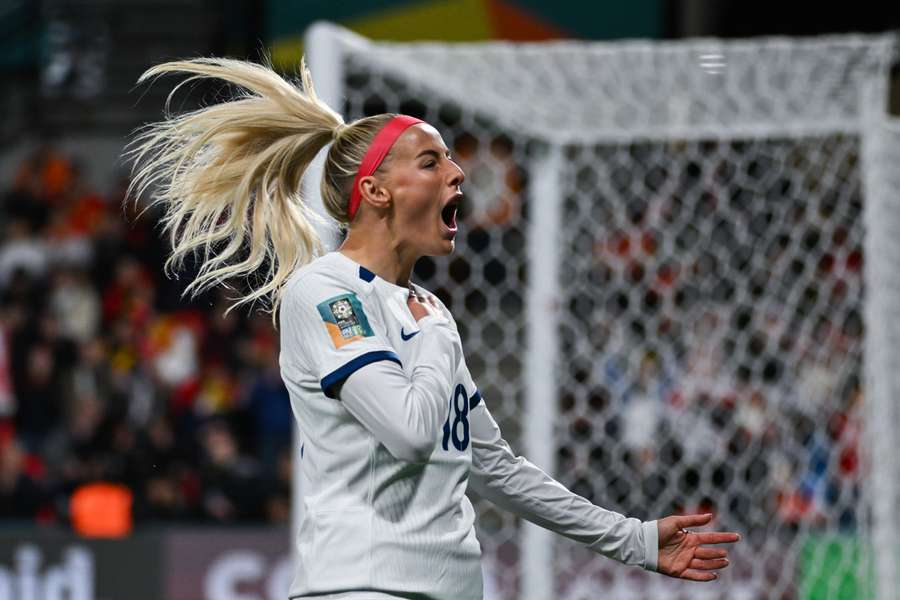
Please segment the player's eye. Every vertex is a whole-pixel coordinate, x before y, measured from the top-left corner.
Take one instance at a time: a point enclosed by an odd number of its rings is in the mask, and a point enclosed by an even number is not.
[[[436,161],[432,160],[428,160],[430,161],[426,161],[423,165],[424,168],[431,168],[435,166],[436,165]]]

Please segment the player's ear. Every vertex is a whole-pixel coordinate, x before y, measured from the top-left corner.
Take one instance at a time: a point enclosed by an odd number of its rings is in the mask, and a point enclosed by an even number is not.
[[[386,209],[390,206],[391,196],[390,192],[375,176],[371,175],[362,178],[359,183],[362,201],[367,203],[374,208],[382,209]]]

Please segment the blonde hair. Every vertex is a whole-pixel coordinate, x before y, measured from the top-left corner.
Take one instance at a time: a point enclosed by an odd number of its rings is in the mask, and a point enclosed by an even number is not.
[[[308,69],[302,61],[299,86],[282,78],[267,66],[226,58],[200,58],[159,64],[144,72],[138,84],[167,73],[178,72],[192,74],[173,89],[166,104],[167,119],[148,125],[136,135],[125,154],[133,161],[134,176],[128,195],[138,198],[149,192],[154,204],[164,206],[163,231],[169,234],[172,250],[163,268],[170,277],[183,267],[186,256],[200,256],[198,274],[182,294],[193,296],[230,278],[256,276],[255,284],[227,310],[259,300],[272,312],[275,323],[284,285],[291,274],[324,251],[313,224],[323,221],[300,197],[301,179],[317,152],[333,141],[326,159],[321,186],[324,208],[339,224],[349,225],[347,210],[351,186],[363,157],[376,134],[393,115],[382,114],[345,124],[343,117],[317,98]],[[172,97],[183,84],[202,78],[219,78],[242,89],[235,99],[176,116],[167,113]]]

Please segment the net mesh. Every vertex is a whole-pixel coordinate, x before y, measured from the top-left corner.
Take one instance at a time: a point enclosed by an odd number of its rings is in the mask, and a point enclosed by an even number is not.
[[[530,203],[542,201],[529,195],[535,157],[552,145],[562,151],[559,281],[538,283],[558,287],[559,349],[527,349],[558,357],[557,416],[554,425],[555,476],[574,491],[607,508],[642,518],[702,510],[717,513],[716,527],[743,532],[745,539],[715,586],[684,583],[618,565],[557,537],[552,568],[556,597],[577,600],[598,597],[745,598],[866,597],[873,593],[872,563],[865,542],[870,522],[864,384],[863,207],[861,88],[880,96],[890,61],[892,42],[884,37],[839,37],[814,40],[734,42],[445,46],[346,42],[343,110],[348,119],[388,111],[420,116],[437,127],[467,175],[460,233],[453,257],[420,260],[414,278],[443,298],[459,322],[469,368],[512,448],[523,451],[525,312]],[[476,498],[479,535],[487,564],[486,598],[522,597],[520,527],[517,519]]]
[[[565,484],[595,502],[644,519],[681,512],[715,512],[719,527],[744,533],[745,539],[723,579],[752,595],[780,598],[803,587],[805,581],[840,581],[841,573],[855,568],[850,555],[840,555],[836,565],[822,559],[799,565],[806,552],[819,552],[813,532],[856,533],[860,522],[860,469],[857,455],[861,422],[861,203],[857,137],[838,135],[820,138],[637,144],[573,148],[567,161],[563,277],[562,354],[572,357],[561,370],[558,473]],[[561,597],[587,597],[564,594],[570,583],[607,575],[621,594],[637,583],[648,597],[660,597],[678,589],[694,598],[699,591],[589,558],[572,545],[561,543],[557,557]]]

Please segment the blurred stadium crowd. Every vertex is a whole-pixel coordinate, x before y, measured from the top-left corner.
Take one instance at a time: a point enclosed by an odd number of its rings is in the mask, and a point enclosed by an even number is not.
[[[228,301],[227,291],[203,296],[190,303],[179,299],[184,283],[166,278],[161,269],[166,249],[157,227],[158,213],[124,201],[128,182],[124,177],[109,195],[102,195],[88,185],[78,160],[45,143],[18,167],[11,187],[0,191],[3,235],[0,250],[0,517],[68,524],[73,494],[95,482],[112,482],[131,496],[130,512],[137,524],[161,519],[218,522],[260,521],[285,522],[289,517],[290,442],[292,419],[286,391],[278,373],[278,340],[269,315],[238,309],[224,316]],[[99,494],[97,502],[114,501]]]

